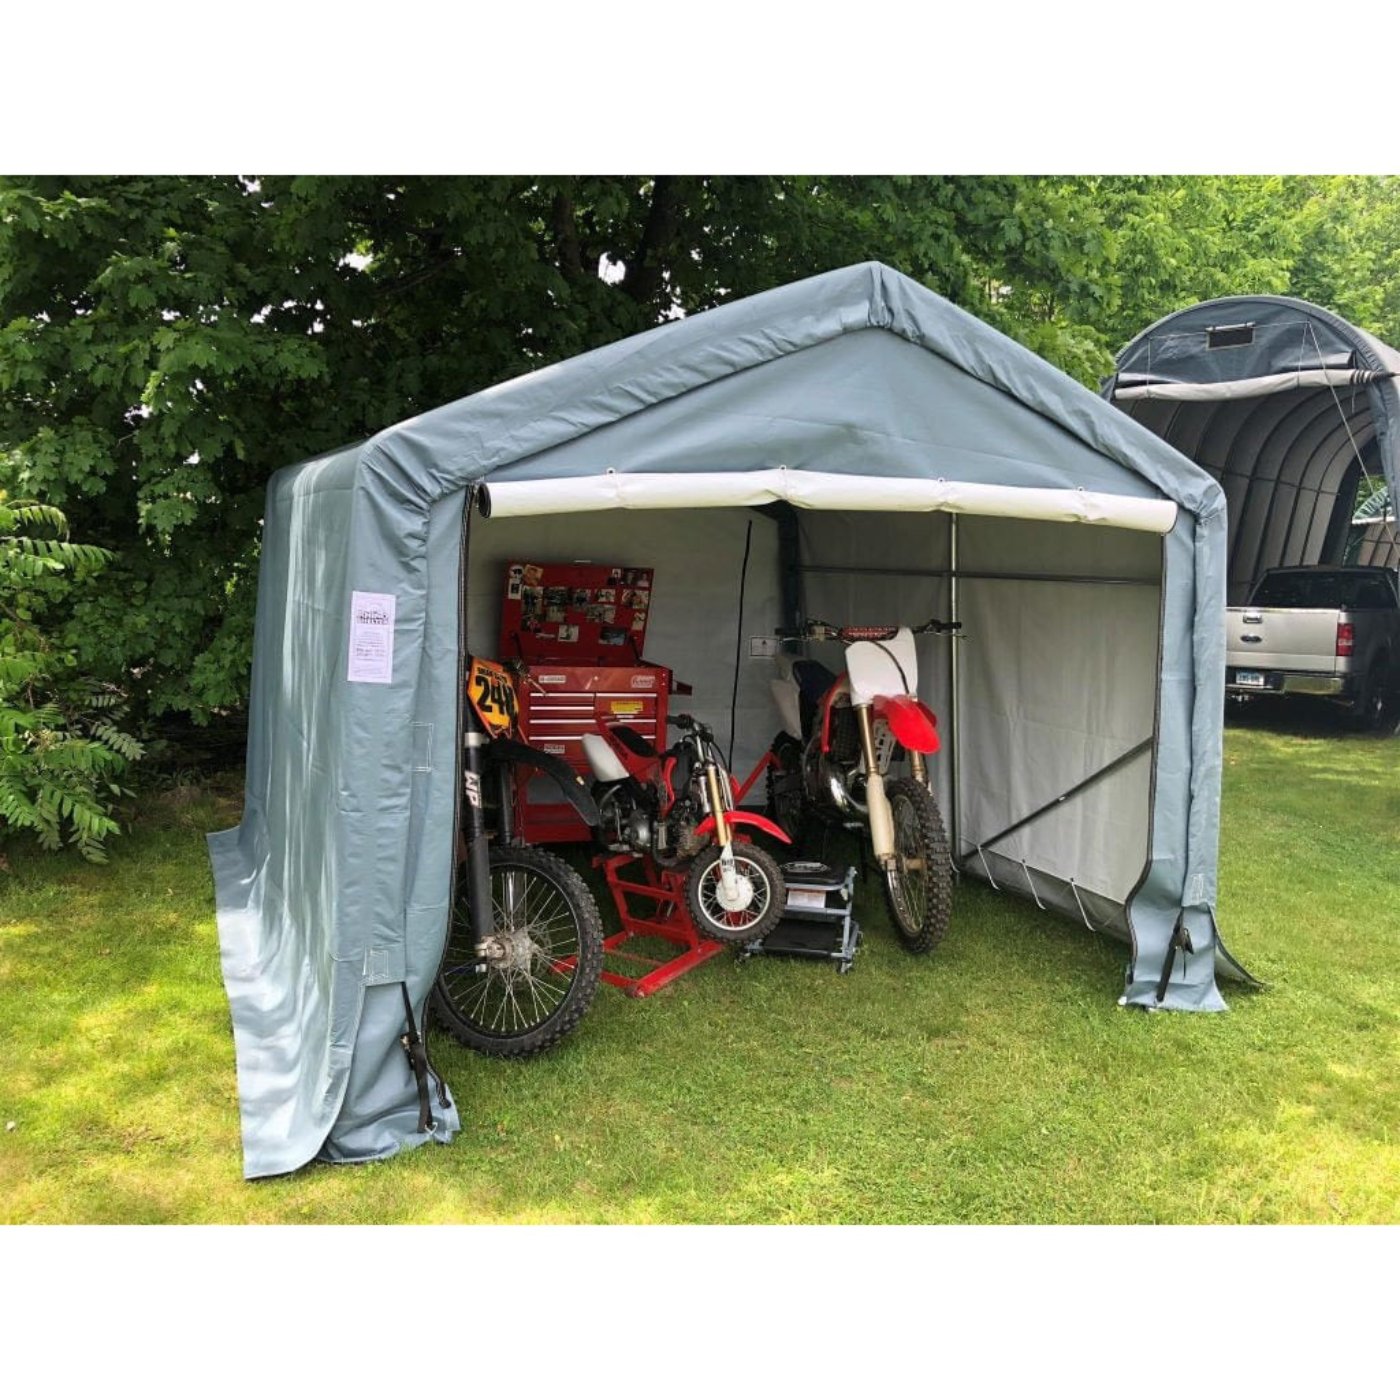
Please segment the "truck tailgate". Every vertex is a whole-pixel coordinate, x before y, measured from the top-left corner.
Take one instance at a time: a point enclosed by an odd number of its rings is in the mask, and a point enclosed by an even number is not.
[[[1337,626],[1346,615],[1337,610],[1234,607],[1227,609],[1227,663],[1230,667],[1266,670],[1317,672],[1335,674],[1350,669],[1336,654]]]

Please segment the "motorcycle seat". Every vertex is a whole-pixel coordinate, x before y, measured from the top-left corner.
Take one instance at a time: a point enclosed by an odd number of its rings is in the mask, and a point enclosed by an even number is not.
[[[799,713],[803,737],[811,733],[823,698],[838,679],[837,675],[819,661],[805,658],[793,662],[792,674],[799,693]]]
[[[618,724],[610,726],[608,732],[632,753],[644,758],[656,758],[660,755],[650,741],[630,726]]]
[[[804,658],[793,662],[792,671],[802,699],[816,706],[838,678],[836,674],[819,661]]]

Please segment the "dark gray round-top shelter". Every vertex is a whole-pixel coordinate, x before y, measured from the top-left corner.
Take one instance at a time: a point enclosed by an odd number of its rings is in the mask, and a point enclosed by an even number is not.
[[[452,891],[463,660],[468,650],[492,654],[507,561],[583,558],[655,567],[647,658],[695,682],[692,708],[712,719],[742,772],[781,725],[769,684],[773,665],[742,640],[774,635],[797,611],[835,621],[910,625],[935,614],[963,620],[966,640],[920,639],[920,692],[943,719],[945,741],[931,774],[964,873],[1126,941],[1125,1001],[1154,1008],[1223,1009],[1215,973],[1240,971],[1221,946],[1215,919],[1224,663],[1224,499],[1218,484],[1181,454],[1021,346],[892,269],[868,262],[729,304],[494,387],[277,474],[267,493],[253,662],[245,810],[240,827],[210,837],[224,971],[234,1022],[247,1175],[287,1172],[312,1159],[370,1160],[454,1131],[459,1122],[444,1085],[435,1127],[421,1133],[415,1079],[401,1047],[407,1000],[420,1020],[444,948]],[[938,960],[908,969],[938,995]]]
[[[1225,489],[1229,527],[1227,603],[1240,605],[1265,569],[1280,566],[1344,563],[1362,473],[1385,478],[1394,501],[1400,468],[1400,353],[1324,308],[1300,300],[1274,296],[1237,296],[1203,302],[1168,315],[1139,334],[1117,356],[1117,371],[1104,385],[1104,396],[1214,476]]]

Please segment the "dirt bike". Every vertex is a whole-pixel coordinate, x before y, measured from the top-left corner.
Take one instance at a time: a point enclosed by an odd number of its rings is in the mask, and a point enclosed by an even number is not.
[[[668,721],[683,734],[675,746],[659,754],[648,740],[625,724],[607,725],[583,736],[582,745],[595,780],[592,791],[601,815],[596,831],[599,844],[606,853],[634,853],[665,869],[689,865],[685,886],[686,906],[699,934],[719,942],[740,945],[765,937],[781,919],[786,902],[785,882],[776,860],[763,849],[738,837],[738,827],[750,826],[786,843],[790,838],[779,826],[761,815],[737,809],[732,782],[710,728],[687,714],[676,714]]]
[[[563,760],[514,739],[519,707],[510,671],[494,662],[474,657],[469,668],[463,723],[463,799],[457,851],[458,871],[447,941],[431,1000],[438,1019],[457,1040],[481,1053],[503,1057],[527,1056],[549,1048],[574,1028],[596,995],[603,964],[603,931],[597,904],[582,878],[564,861],[517,839],[514,820],[515,768],[533,768],[553,778],[586,823],[596,825],[599,813],[585,782]]]
[[[770,814],[795,837],[807,816],[868,832],[899,939],[910,952],[929,952],[945,934],[951,907],[951,860],[943,823],[929,787],[927,757],[940,749],[936,717],[917,695],[918,674],[914,635],[957,632],[962,624],[932,620],[918,627],[834,626],[813,618],[797,629],[778,632],[780,641],[839,641],[845,645],[847,672],[838,677],[818,661],[783,656],[772,690],[785,726],[772,745],[768,784]],[[888,779],[889,768],[899,754],[908,756],[909,775]]]

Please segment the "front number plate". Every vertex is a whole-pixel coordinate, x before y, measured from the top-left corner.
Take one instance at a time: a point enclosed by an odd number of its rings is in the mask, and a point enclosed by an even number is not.
[[[1263,688],[1267,682],[1264,673],[1253,671],[1237,671],[1235,677],[1236,685]]]

